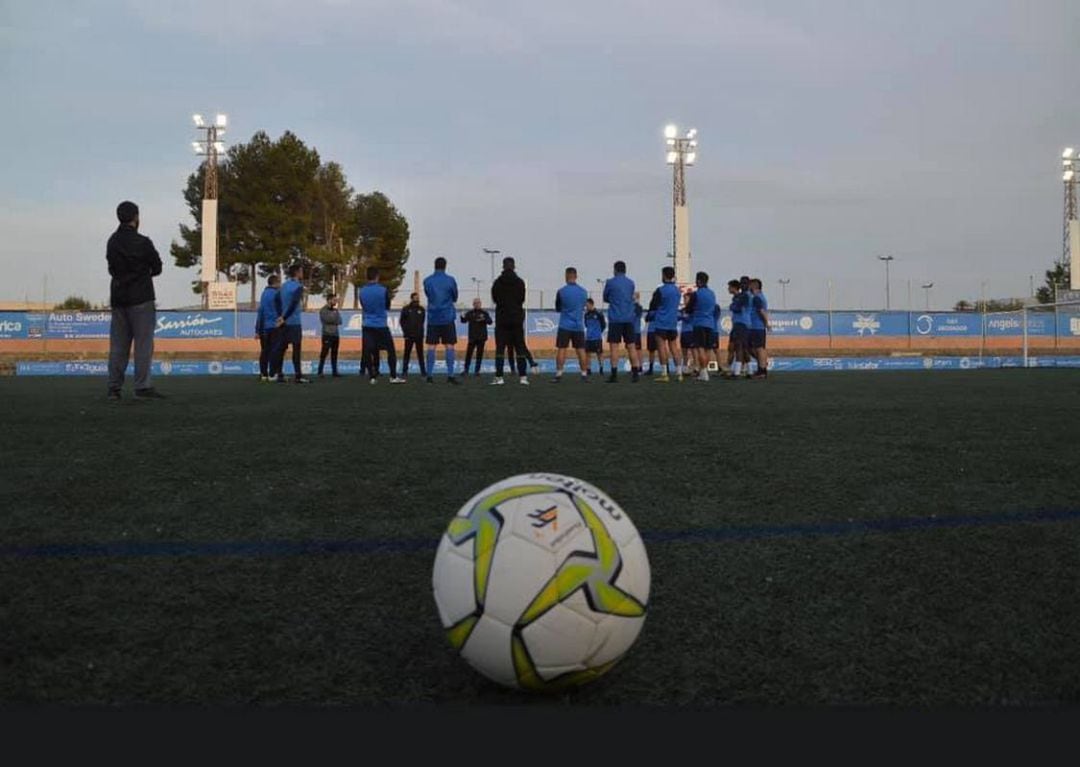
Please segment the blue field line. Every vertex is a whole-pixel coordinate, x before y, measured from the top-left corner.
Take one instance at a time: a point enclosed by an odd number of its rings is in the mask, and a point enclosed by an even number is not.
[[[435,552],[438,541],[433,538],[405,538],[331,541],[131,542],[68,544],[45,544],[26,546],[0,546],[0,558],[15,559],[180,557],[274,557],[279,556]],[[937,529],[1025,524],[1043,522],[1068,522],[1080,520],[1080,509],[1059,508],[1022,512],[1005,512],[982,515],[938,516],[831,522],[814,524],[690,529],[673,531],[659,530],[642,530],[642,538],[648,545],[675,542],[740,541],[846,536],[855,534],[890,533]]]

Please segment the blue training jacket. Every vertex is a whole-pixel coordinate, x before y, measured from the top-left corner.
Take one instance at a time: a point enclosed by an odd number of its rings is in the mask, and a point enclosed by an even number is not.
[[[458,287],[455,279],[443,270],[437,270],[423,280],[424,292],[428,302],[427,311],[427,326],[453,324],[456,319],[456,311],[455,304],[458,299]]]
[[[360,291],[360,300],[363,311],[363,328],[388,328],[387,317],[390,306],[390,294],[386,286],[376,283],[367,283]]]
[[[603,299],[608,305],[607,320],[612,323],[631,323],[635,321],[635,307],[634,294],[636,290],[635,283],[624,274],[619,274],[608,279],[605,283],[603,291]]]

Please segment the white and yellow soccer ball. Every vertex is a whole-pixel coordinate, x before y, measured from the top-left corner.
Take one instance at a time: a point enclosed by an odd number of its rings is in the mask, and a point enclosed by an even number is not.
[[[559,690],[591,681],[609,670],[628,651],[641,631],[646,615],[650,586],[650,568],[642,539],[627,514],[605,493],[582,480],[553,473],[531,473],[507,478],[482,490],[466,502],[451,521],[440,542],[434,563],[433,586],[439,616],[453,647],[479,672],[505,686],[535,690]]]

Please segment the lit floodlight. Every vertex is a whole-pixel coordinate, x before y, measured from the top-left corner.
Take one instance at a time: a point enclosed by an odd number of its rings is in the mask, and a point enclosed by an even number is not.
[[[668,138],[666,141],[666,145],[669,146],[675,146],[676,142],[676,139],[672,138]]]
[[[696,140],[692,140],[689,142],[689,146],[693,148],[698,146],[698,142]]]
[[[205,123],[202,114],[194,114],[192,118],[194,123],[196,127],[201,128],[205,127]]]
[[[688,139],[692,139],[696,136],[697,132],[696,128],[693,128],[688,131],[687,136]]]
[[[685,161],[687,165],[692,165],[696,160],[696,152],[691,152],[686,155],[686,159]]]
[[[674,139],[677,134],[677,128],[674,124],[670,124],[665,127],[664,132],[665,138],[670,139]]]
[[[1063,182],[1069,182],[1073,181],[1074,177],[1075,171],[1070,169],[1063,173]]]
[[[215,124],[217,128],[223,128],[227,126],[227,116],[224,114],[216,114]]]
[[[215,152],[221,153],[225,151],[225,147],[224,142],[218,141],[214,141],[213,145]]]
[[[192,146],[193,150],[197,153],[203,153],[203,146],[201,142],[193,141]]]
[[[674,164],[677,159],[677,152],[668,152],[666,156],[666,160],[667,164]]]
[[[1067,160],[1072,158],[1075,153],[1075,148],[1070,147],[1063,150],[1062,158]]]

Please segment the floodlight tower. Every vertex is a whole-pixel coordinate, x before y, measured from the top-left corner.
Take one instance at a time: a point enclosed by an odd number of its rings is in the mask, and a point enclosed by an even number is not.
[[[204,192],[202,206],[202,251],[201,255],[203,294],[203,305],[207,307],[208,297],[208,284],[217,281],[217,213],[218,187],[218,156],[226,150],[222,139],[227,125],[227,115],[217,113],[213,123],[207,124],[201,114],[194,114],[192,119],[197,130],[201,132],[205,131],[205,139],[191,142],[196,154],[206,157],[206,169],[204,179]]]
[[[673,256],[677,284],[684,286],[692,284],[691,271],[691,256],[689,240],[689,215],[686,199],[685,168],[696,163],[697,143],[697,130],[691,127],[682,138],[676,125],[670,124],[665,127],[664,133],[667,149],[666,162],[673,167]]]
[[[1070,146],[1062,152],[1064,195],[1063,249],[1061,263],[1070,265],[1070,290],[1080,290],[1080,222],[1078,222],[1076,190],[1077,182],[1077,173],[1080,169],[1080,153]]]
[[[885,282],[886,310],[890,310],[890,290],[889,267],[890,262],[896,259],[891,255],[880,256],[876,257],[885,264]]]

